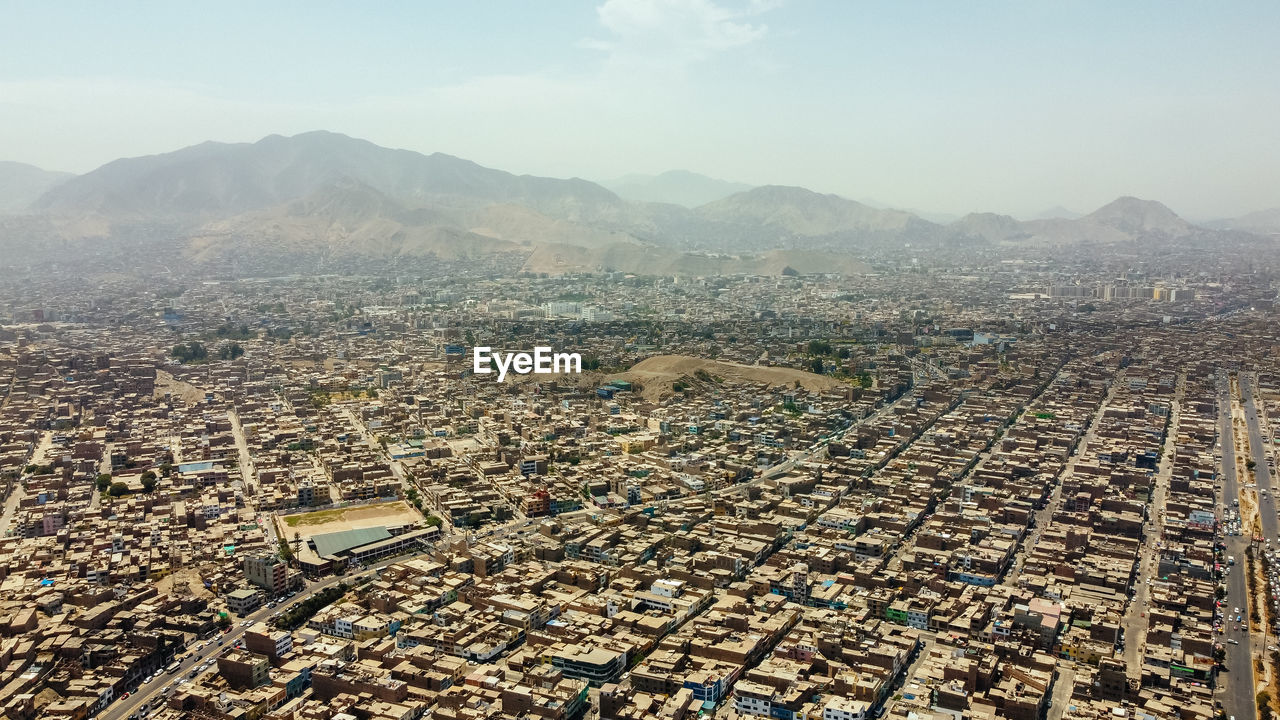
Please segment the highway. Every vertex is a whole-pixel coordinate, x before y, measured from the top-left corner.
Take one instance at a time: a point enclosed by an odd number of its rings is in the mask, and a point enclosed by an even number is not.
[[[1247,588],[1244,570],[1246,550],[1250,542],[1249,530],[1242,527],[1243,536],[1225,535],[1226,555],[1236,557],[1237,565],[1224,567],[1227,595],[1223,601],[1224,625],[1226,632],[1219,638],[1225,649],[1225,669],[1219,676],[1218,693],[1226,714],[1240,720],[1250,720],[1256,717],[1254,682],[1251,653],[1251,634],[1248,627],[1248,605]],[[1235,468],[1234,436],[1232,425],[1232,401],[1229,382],[1225,377],[1219,380],[1219,443],[1221,452],[1222,485],[1221,512],[1223,516],[1235,509],[1232,501],[1240,497]],[[1246,622],[1240,624],[1241,630],[1236,630],[1234,609],[1238,607]]]
[[[1255,463],[1254,472],[1259,494],[1259,513],[1264,538],[1272,541],[1273,546],[1276,546],[1277,534],[1280,530],[1266,451],[1267,445],[1264,440],[1259,417],[1254,400],[1251,376],[1241,373],[1239,380],[1250,449],[1250,457]]]
[[[1269,541],[1271,549],[1280,549],[1280,523],[1278,519],[1266,442],[1254,398],[1253,377],[1242,372],[1239,377],[1239,383],[1249,445],[1249,459],[1254,461],[1253,473],[1258,493],[1258,511],[1264,540]],[[1261,633],[1255,633],[1253,651],[1264,657],[1269,657],[1266,647],[1279,645],[1274,627],[1266,622],[1267,608],[1259,609],[1263,619]]]

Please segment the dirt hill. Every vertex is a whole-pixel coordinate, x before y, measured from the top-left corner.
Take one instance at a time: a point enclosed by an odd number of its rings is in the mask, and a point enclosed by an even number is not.
[[[622,379],[643,384],[642,396],[649,400],[656,400],[673,392],[672,383],[683,378],[695,378],[697,371],[702,370],[713,378],[719,378],[731,383],[764,383],[770,386],[792,386],[798,381],[802,387],[812,391],[818,391],[841,386],[845,384],[836,379],[792,368],[744,365],[737,363],[717,361],[682,355],[664,355],[649,358],[635,365],[626,372],[612,376],[608,379]]]

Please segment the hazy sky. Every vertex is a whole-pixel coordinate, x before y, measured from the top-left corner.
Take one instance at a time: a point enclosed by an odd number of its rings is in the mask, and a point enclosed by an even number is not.
[[[81,173],[115,157],[163,152],[206,140],[253,141],[267,134],[329,129],[396,147],[450,153],[513,172],[601,179],[681,168],[740,182],[786,184],[937,212],[991,211],[1029,213],[1057,204],[1087,212],[1123,193],[1161,200],[1186,217],[1202,220],[1280,205],[1280,2],[940,2],[776,0],[609,0],[602,2],[244,2],[0,2],[0,158]]]

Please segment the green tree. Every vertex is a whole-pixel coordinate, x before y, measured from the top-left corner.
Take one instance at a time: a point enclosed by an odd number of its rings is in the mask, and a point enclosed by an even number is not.
[[[812,355],[827,355],[831,353],[832,347],[829,342],[820,340],[810,340],[807,346],[808,353]]]
[[[128,489],[127,485],[121,482],[112,482],[107,490],[112,497],[119,497],[128,493]]]
[[[208,357],[208,350],[200,343],[194,340],[188,343],[176,345],[171,351],[170,355],[182,364],[197,363],[206,361]]]
[[[150,470],[146,470],[141,477],[141,482],[145,492],[149,493],[153,492],[157,484],[157,474]]]
[[[816,374],[822,374],[825,366],[824,361],[820,358],[813,358],[809,364],[810,371]]]
[[[98,475],[96,482],[97,488],[99,492],[106,492],[112,484],[112,475],[104,473]]]

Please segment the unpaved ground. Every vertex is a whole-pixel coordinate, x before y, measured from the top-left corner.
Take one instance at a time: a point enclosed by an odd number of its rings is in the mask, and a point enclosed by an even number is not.
[[[728,383],[765,383],[771,386],[794,386],[797,381],[807,390],[818,391],[841,386],[847,384],[837,379],[791,368],[747,365],[680,355],[663,355],[649,358],[633,366],[626,372],[610,377],[640,383],[643,387],[641,393],[646,399],[653,400],[672,392],[672,382],[687,376],[691,377],[699,370],[703,370],[714,378],[718,378]]]
[[[311,513],[279,516],[279,523],[283,528],[285,539],[292,542],[295,533],[305,538],[327,533],[386,525],[399,525],[421,521],[424,517],[414,508],[401,500],[385,503],[344,509],[324,510]]]
[[[204,400],[205,394],[204,390],[190,383],[175,379],[172,374],[163,370],[157,370],[154,397],[161,398],[167,392],[185,404],[195,404]]]
[[[182,568],[156,582],[157,590],[160,594],[172,593],[185,584],[191,596],[199,598],[213,598],[214,594],[204,587],[197,569],[193,568]],[[184,594],[180,591],[174,594]]]

